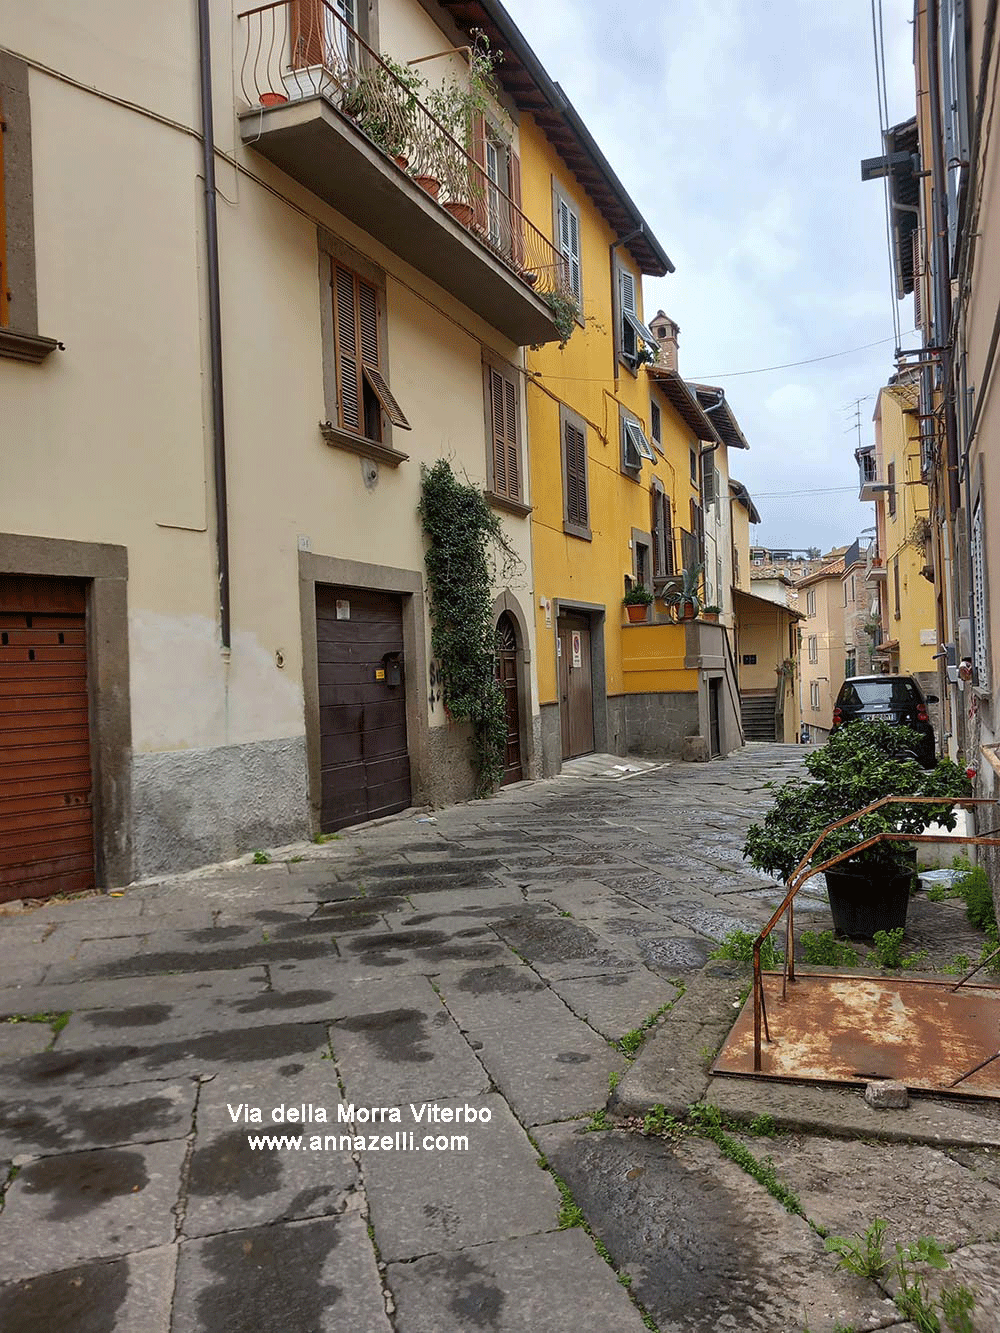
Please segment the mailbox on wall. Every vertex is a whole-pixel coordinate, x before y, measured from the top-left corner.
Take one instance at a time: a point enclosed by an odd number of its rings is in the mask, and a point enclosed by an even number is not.
[[[382,659],[382,664],[385,684],[390,687],[400,687],[403,683],[403,654],[399,652],[392,652],[384,655]]]

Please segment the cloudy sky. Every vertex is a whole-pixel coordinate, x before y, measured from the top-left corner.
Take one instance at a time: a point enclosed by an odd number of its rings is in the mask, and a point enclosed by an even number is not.
[[[862,441],[871,442],[875,391],[891,373],[894,336],[882,182],[861,183],[859,160],[881,152],[870,0],[844,0],[829,6],[814,0],[667,0],[645,7],[577,0],[505,0],[508,11],[575,106],[677,268],[673,276],[644,282],[646,316],[661,307],[681,325],[680,370],[687,377],[722,384],[751,445],[750,454],[731,456],[731,466],[754,496],[763,519],[755,538],[764,544],[800,547],[845,545],[874,522],[873,507],[857,501],[857,399],[860,403]],[[913,115],[912,0],[882,0],[890,124]],[[754,374],[736,374],[874,344],[878,346],[809,364]],[[898,307],[905,346],[913,346],[911,300]]]

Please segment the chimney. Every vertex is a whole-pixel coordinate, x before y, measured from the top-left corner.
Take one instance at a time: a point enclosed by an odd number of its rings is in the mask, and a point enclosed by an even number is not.
[[[657,312],[650,326],[661,348],[661,354],[659,363],[663,368],[678,371],[678,349],[679,327],[662,309]]]

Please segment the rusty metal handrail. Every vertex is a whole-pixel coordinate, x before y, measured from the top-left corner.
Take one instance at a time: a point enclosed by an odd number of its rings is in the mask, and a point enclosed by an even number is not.
[[[455,219],[534,291],[575,305],[567,259],[524,214],[509,192],[468,149],[327,0],[273,0],[237,15],[246,25],[246,45],[239,79],[247,102],[265,107],[320,96],[354,124],[384,155],[393,160]],[[471,139],[475,128],[469,122],[460,128]]]
[[[863,841],[814,867],[810,867],[811,858],[829,833],[883,807],[891,804],[960,806],[993,805],[991,798],[953,798],[938,796],[890,796],[885,797],[832,823],[824,828],[789,877],[787,894],[753,944],[754,1048],[754,1073],[761,1070],[761,1032],[763,1024],[766,1040],[770,1042],[765,1009],[760,954],[763,943],[783,915],[787,912],[786,943],[783,977],[782,1000],[786,999],[788,981],[795,982],[794,959],[794,897],[809,879],[869,848],[884,842],[952,842],[964,845],[1000,846],[1000,839],[981,836],[957,836],[950,833],[933,835],[886,831]],[[968,975],[972,975],[980,969],[978,964]],[[955,988],[963,984],[967,976]]]

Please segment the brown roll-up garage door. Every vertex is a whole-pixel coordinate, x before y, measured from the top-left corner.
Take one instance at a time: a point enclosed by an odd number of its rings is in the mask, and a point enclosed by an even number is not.
[[[78,581],[0,575],[0,902],[91,889],[95,885],[86,642],[86,584]]]
[[[411,801],[410,774],[406,726],[406,666],[403,656],[402,601],[398,596],[354,589],[322,586],[316,589],[322,790],[321,829],[326,832],[405,809]]]

